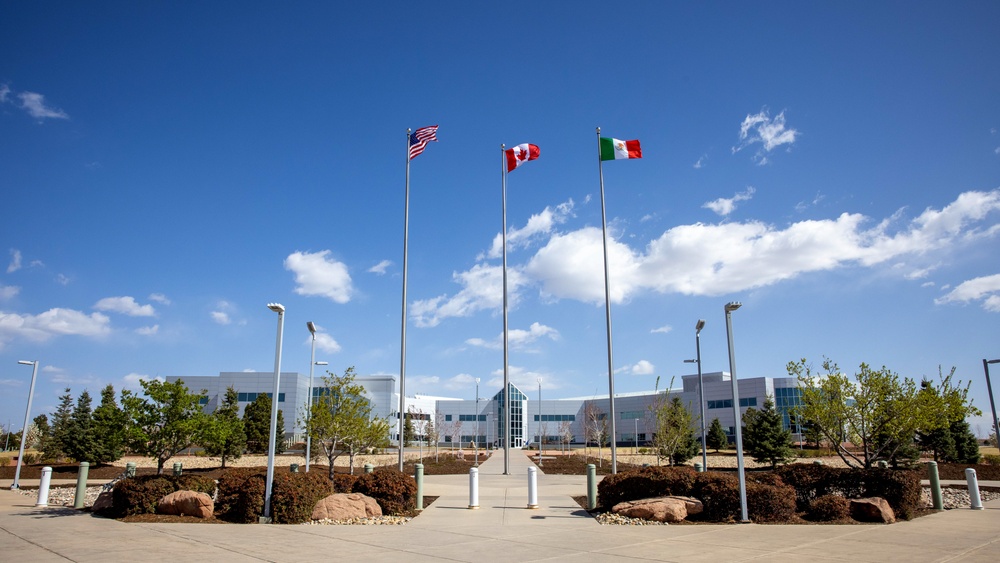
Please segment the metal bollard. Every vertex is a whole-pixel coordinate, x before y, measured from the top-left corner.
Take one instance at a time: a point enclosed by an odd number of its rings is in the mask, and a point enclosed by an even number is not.
[[[817,459],[813,461],[814,466],[815,465],[823,465],[823,461],[818,459]]]
[[[876,467],[884,469],[888,468],[888,462],[885,460],[880,460],[876,462]]]
[[[89,462],[80,462],[79,466],[77,483],[74,500],[74,509],[80,509],[84,508],[86,496],[87,480],[89,469]]]
[[[597,503],[596,464],[587,464],[587,510],[592,510],[596,509]]]
[[[37,500],[36,507],[47,507],[52,470],[52,467],[44,467],[42,468]]]
[[[704,472],[704,468],[701,462],[696,462],[693,464],[694,468],[697,473],[701,473]]]
[[[293,464],[290,464],[290,472],[293,473],[298,473],[299,471],[299,464],[295,463],[291,463]]]
[[[175,462],[173,465],[173,475],[176,476],[181,476],[182,474],[182,463],[180,462]]]
[[[933,509],[939,511],[944,509],[943,504],[943,500],[937,463],[934,461],[928,461],[927,466],[930,486],[933,505]]]
[[[971,503],[971,509],[976,510],[983,510],[977,477],[975,469],[971,468],[967,468],[965,471]]]
[[[424,464],[419,463],[415,465],[415,477],[417,490],[416,493],[416,510],[423,510],[423,490]]]
[[[469,473],[469,509],[479,509],[478,474],[478,468],[472,467]]]
[[[527,471],[528,475],[528,500],[527,509],[538,509],[537,480],[537,467],[529,467]]]
[[[374,469],[374,468],[373,464],[367,462],[364,466],[364,473],[368,474],[373,473]]]
[[[127,462],[126,467],[126,477],[135,477],[136,473],[136,462]]]

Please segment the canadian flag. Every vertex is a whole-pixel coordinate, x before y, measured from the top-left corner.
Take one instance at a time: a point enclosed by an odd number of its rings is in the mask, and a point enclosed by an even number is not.
[[[539,146],[532,144],[525,143],[514,147],[505,151],[507,164],[507,172],[511,171],[523,164],[524,162],[537,159],[540,153]]]

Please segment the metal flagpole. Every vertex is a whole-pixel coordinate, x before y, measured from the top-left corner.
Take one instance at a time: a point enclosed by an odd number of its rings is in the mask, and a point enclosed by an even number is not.
[[[410,159],[409,152],[411,129],[407,128],[406,156],[404,230],[402,280],[401,347],[399,400],[398,423],[398,469],[402,473],[404,462],[404,442],[405,390],[406,341],[407,272],[408,244],[409,181],[410,171]]]
[[[504,475],[510,475],[510,449],[511,433],[509,376],[508,349],[508,304],[507,281],[507,256],[506,233],[506,181],[507,173],[506,168],[505,145],[501,143],[502,169],[502,195],[503,205],[502,218],[503,222],[502,229],[502,243],[503,249],[502,253],[503,301],[503,345],[504,403]]]
[[[612,333],[610,288],[608,258],[608,244],[607,225],[605,207],[605,197],[603,177],[603,168],[600,153],[600,127],[597,127],[599,172],[600,178],[604,266],[606,309],[607,340],[610,411],[608,415],[610,419],[611,453],[612,474],[617,473],[615,400],[612,343]]]

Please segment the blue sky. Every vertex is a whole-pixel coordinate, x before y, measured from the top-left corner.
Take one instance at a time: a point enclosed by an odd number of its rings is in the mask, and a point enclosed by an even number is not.
[[[899,2],[635,3],[607,12],[605,3],[551,2],[514,10],[457,2],[249,6],[245,3],[5,3],[0,12],[0,115],[0,423],[20,427],[31,372],[17,360],[41,360],[33,414],[52,411],[62,389],[136,388],[140,378],[273,369],[276,315],[265,307],[274,300],[287,307],[282,370],[309,372],[308,320],[322,327],[316,356],[338,373],[352,365],[362,374],[398,373],[406,129],[439,124],[438,140],[411,164],[407,364],[407,392],[473,398],[475,376],[491,394],[502,382],[500,263],[495,242],[501,231],[501,144],[537,143],[542,155],[508,175],[511,372],[514,383],[554,398],[608,392],[596,127],[607,136],[642,141],[642,160],[604,163],[612,272],[615,384],[618,392],[646,390],[689,372],[696,320],[707,320],[701,341],[705,371],[728,370],[723,305],[743,301],[733,317],[738,376],[783,376],[789,360],[831,358],[852,374],[861,361],[919,379],[956,366],[978,406],[989,412],[981,358],[1000,357],[1000,99],[998,3],[948,3]]]

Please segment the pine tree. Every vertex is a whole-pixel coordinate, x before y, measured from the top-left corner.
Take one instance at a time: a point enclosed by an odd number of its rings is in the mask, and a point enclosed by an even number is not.
[[[238,393],[233,387],[229,387],[221,404],[209,418],[199,438],[199,443],[209,455],[221,457],[221,467],[225,469],[227,459],[238,459],[242,454],[247,441],[243,423],[239,416]]]
[[[722,448],[728,445],[728,438],[718,418],[714,418],[712,422],[706,437],[706,446],[713,449],[717,452]]]
[[[744,450],[752,456],[757,463],[769,463],[772,468],[793,458],[791,434],[787,429],[783,428],[781,415],[775,410],[773,401],[769,397],[765,399],[762,410],[748,409],[746,416],[747,423],[744,429],[743,440]]]
[[[85,389],[78,398],[76,405],[72,412],[71,423],[72,439],[65,443],[65,451],[68,456],[79,462],[85,461],[96,464],[94,457],[97,444],[93,427],[92,408],[92,398]]]
[[[255,400],[244,409],[243,424],[246,437],[246,448],[249,453],[260,454],[268,453],[268,441],[270,434],[271,399],[266,393],[260,393]],[[277,426],[275,436],[276,453],[282,453],[284,449],[284,427],[283,412],[279,409],[277,413]]]
[[[404,436],[404,447],[411,447],[415,434],[415,430],[414,425],[411,418],[411,413],[406,413],[403,430]]]
[[[100,403],[93,413],[93,426],[96,445],[92,461],[97,464],[107,463],[118,460],[123,456],[124,450],[126,419],[124,411],[117,405],[113,386],[109,384],[102,390]]]
[[[41,452],[44,460],[59,460],[68,455],[66,445],[72,441],[72,417],[73,405],[70,387],[66,388],[64,395],[60,396],[60,403],[52,418],[51,431],[48,439],[43,441],[46,448]]]
[[[980,458],[980,454],[978,445],[978,441],[972,432],[966,420],[960,420],[952,423],[950,427],[950,431],[955,443],[955,461],[959,463],[970,464],[977,464]]]

